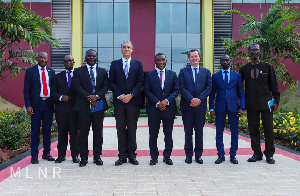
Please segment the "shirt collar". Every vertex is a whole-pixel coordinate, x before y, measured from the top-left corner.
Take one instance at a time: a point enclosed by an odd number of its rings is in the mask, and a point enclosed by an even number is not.
[[[90,65],[86,64],[87,68],[90,69],[91,67]],[[97,66],[97,64],[96,64],[92,67],[94,68],[98,67]],[[73,71],[73,70],[72,69],[72,71]]]
[[[127,60],[126,59],[122,57],[122,61],[124,65],[125,63],[125,61],[129,61],[127,62],[130,63],[131,59],[131,57],[128,59]]]
[[[72,73],[74,71],[74,67],[71,71]],[[68,70],[65,69],[65,70],[68,74]]]
[[[230,72],[230,68],[225,71],[228,71],[228,74]],[[221,69],[221,70],[223,74],[225,70],[223,69]]]
[[[41,70],[43,68],[39,65],[38,64],[38,69]],[[45,69],[46,71],[46,66],[44,67]]]
[[[191,68],[193,71],[195,67],[196,68],[199,69],[199,65],[196,67],[191,66]]]
[[[160,73],[161,70],[157,68],[155,68],[158,73]],[[165,68],[161,71],[165,72]]]

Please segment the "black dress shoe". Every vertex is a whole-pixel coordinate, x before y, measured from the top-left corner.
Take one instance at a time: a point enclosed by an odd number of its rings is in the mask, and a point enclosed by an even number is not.
[[[156,165],[157,162],[158,164],[158,160],[156,159],[152,159],[151,158],[150,163],[151,166]]]
[[[195,157],[195,159],[196,163],[201,164],[203,164],[203,161],[201,157]]]
[[[163,158],[163,162],[164,162],[168,165],[173,165],[173,163],[171,159],[169,158]]]
[[[230,162],[234,164],[238,164],[238,160],[234,157],[236,156],[230,156]]]
[[[262,157],[258,157],[258,156],[254,154],[251,158],[248,159],[248,162],[254,162],[262,160]]]
[[[38,157],[32,157],[31,159],[31,163],[34,164],[38,164],[39,162]]]
[[[96,163],[96,165],[103,165],[103,160],[102,162],[101,158],[95,159],[94,157],[94,163]]]
[[[123,159],[119,158],[115,163],[115,166],[123,165],[122,164],[127,162],[127,158]]]
[[[219,156],[217,160],[216,159],[215,164],[219,164],[225,161],[225,157],[223,156]]]
[[[186,157],[185,161],[187,164],[191,164],[192,162],[192,157]]]
[[[130,160],[129,158],[129,163],[130,163],[134,165],[139,165],[139,162],[135,159],[137,158],[131,158]]]
[[[74,163],[79,163],[80,161],[78,157],[79,156],[76,156],[72,157],[73,164]]]
[[[43,154],[42,159],[50,161],[55,161],[55,160],[50,154],[48,155],[44,155]]]
[[[79,167],[83,167],[87,165],[88,161],[87,160],[83,160],[83,158],[79,163]]]
[[[275,164],[275,159],[274,161],[273,157],[267,157],[266,159],[267,163],[271,164]]]
[[[60,163],[66,160],[65,156],[61,157],[58,157],[55,161],[55,163]]]

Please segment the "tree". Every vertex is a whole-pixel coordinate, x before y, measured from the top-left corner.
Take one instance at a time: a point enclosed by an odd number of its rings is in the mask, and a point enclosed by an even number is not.
[[[245,18],[247,20],[242,23],[239,29],[240,34],[244,36],[241,40],[233,40],[229,38],[223,38],[226,53],[233,57],[234,68],[238,68],[242,65],[249,61],[247,50],[252,43],[256,43],[260,45],[261,53],[261,60],[269,62],[274,66],[276,75],[279,81],[284,85],[288,83],[290,88],[294,86],[294,81],[291,75],[285,67],[284,61],[289,58],[294,62],[300,63],[299,38],[299,24],[300,14],[297,6],[289,7],[291,6],[282,6],[282,4],[291,1],[289,0],[277,0],[274,6],[271,6],[265,18],[258,22],[255,17],[252,16],[233,9],[225,12],[222,14],[237,14]]]
[[[53,35],[52,30],[51,22],[56,22],[55,19],[47,17],[48,18],[43,18],[35,13],[35,12],[24,7],[21,0],[11,0],[11,3],[5,3],[1,0],[0,1],[0,63],[1,61],[0,70],[0,79],[5,79],[4,72],[9,70],[11,77],[15,76],[23,70],[19,63],[32,65],[36,63],[37,54],[32,50],[24,50],[20,45],[22,39],[26,43],[35,48],[40,44],[48,43],[52,46],[57,47],[59,46],[59,40]]]

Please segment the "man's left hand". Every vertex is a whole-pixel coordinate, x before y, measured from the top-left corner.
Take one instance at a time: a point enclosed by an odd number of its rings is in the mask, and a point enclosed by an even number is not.
[[[236,116],[240,117],[244,114],[244,110],[243,109],[239,109],[238,111],[238,115]]]
[[[274,113],[278,108],[278,104],[275,104],[272,106],[273,108]]]

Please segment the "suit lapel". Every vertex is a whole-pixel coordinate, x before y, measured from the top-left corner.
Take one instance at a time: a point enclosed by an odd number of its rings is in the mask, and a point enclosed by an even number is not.
[[[91,88],[92,88],[92,86],[90,76],[89,71],[86,65],[84,65],[83,70],[84,70],[82,74],[83,74],[83,78],[87,78],[87,80]]]
[[[36,72],[35,70],[34,73],[34,77],[38,80],[39,88],[41,88],[41,80],[39,71],[38,66],[37,64],[35,67]]]
[[[166,89],[166,88],[169,84],[168,80],[167,80],[170,76],[170,71],[166,69],[165,70],[165,78],[164,85],[164,89]]]
[[[66,71],[63,71],[61,77],[63,81],[64,86],[68,87],[69,89],[66,75]]]
[[[132,72],[135,68],[135,61],[132,59],[131,58],[129,72],[127,80],[129,77],[130,77]],[[124,76],[126,75],[125,74],[123,70]],[[125,77],[125,78],[126,78],[127,77]]]
[[[155,83],[155,85],[159,86],[160,89],[163,89],[161,87],[160,80],[158,76],[157,70],[155,69],[152,73]]]
[[[191,67],[189,67],[191,66],[187,67],[187,72],[189,73],[192,84],[196,85],[195,84],[193,74]]]

